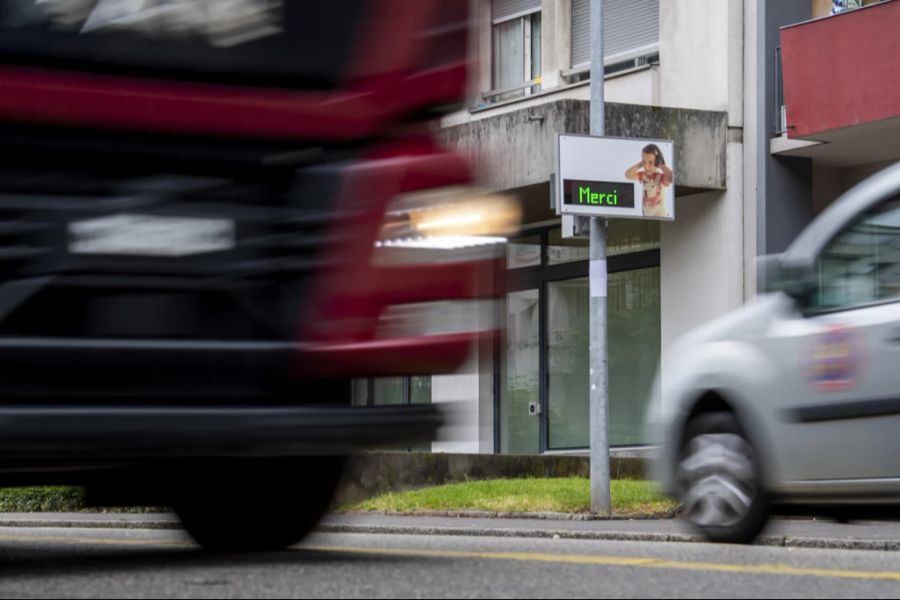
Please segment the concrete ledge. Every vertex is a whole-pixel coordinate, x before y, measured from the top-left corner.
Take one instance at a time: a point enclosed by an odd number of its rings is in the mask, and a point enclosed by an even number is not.
[[[555,168],[556,134],[588,134],[590,130],[590,102],[580,100],[561,100],[538,105],[438,130],[434,133],[442,144],[470,156],[474,164],[481,166],[483,176],[493,189],[512,189],[547,182]],[[727,113],[721,112],[612,103],[607,103],[605,109],[607,135],[611,137],[670,139],[675,141],[676,194],[697,191],[721,190],[726,188],[726,141],[728,136]]]
[[[590,461],[588,456],[554,455],[514,455],[378,452],[356,456],[352,460],[337,499],[338,504],[358,502],[379,494],[458,482],[504,478],[549,478],[578,476],[589,477]],[[645,479],[644,459],[632,457],[613,457],[610,461],[612,477],[616,479]]]

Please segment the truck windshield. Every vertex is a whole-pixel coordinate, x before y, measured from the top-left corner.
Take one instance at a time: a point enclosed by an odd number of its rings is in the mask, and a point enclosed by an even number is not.
[[[362,21],[362,0],[336,0],[325,4],[279,0],[0,0],[0,60],[9,63],[157,76],[195,80],[218,78],[231,84],[266,83],[303,87],[333,87],[357,38],[357,23]]]

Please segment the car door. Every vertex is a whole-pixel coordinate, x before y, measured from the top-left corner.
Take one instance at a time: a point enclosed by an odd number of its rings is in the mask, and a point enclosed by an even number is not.
[[[796,314],[774,325],[768,350],[780,370],[770,392],[778,396],[777,435],[786,482],[843,480],[850,485],[900,477],[900,298],[900,197],[895,197],[862,213],[826,244],[816,263],[818,282],[808,301],[802,304]]]

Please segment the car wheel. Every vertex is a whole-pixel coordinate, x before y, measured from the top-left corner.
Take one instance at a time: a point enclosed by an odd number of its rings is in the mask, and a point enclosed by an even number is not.
[[[758,456],[734,415],[730,413],[720,412],[699,415],[688,423],[677,471],[677,476],[681,492],[682,516],[689,524],[709,541],[727,543],[750,543],[760,534],[768,519],[768,505],[761,483]]]
[[[180,478],[180,489],[174,495],[173,506],[187,532],[206,550],[220,552],[234,552],[280,550],[297,543],[309,533],[329,509],[343,472],[344,460],[340,456],[290,459],[229,461],[213,465],[205,464],[194,469],[194,475]]]

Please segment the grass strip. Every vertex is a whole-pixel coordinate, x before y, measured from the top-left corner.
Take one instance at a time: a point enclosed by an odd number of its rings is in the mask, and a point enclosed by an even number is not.
[[[501,479],[450,484],[397,493],[387,493],[354,505],[344,506],[339,509],[344,512],[381,511],[403,513],[414,513],[418,511],[477,511],[515,513],[555,512],[564,513],[588,513],[590,508],[590,483],[587,478],[560,478]],[[661,495],[653,482],[615,479],[610,487],[614,514],[618,516],[670,516],[677,509],[677,504]]]

